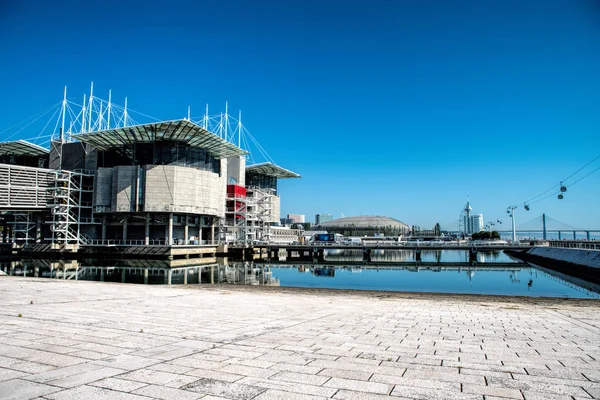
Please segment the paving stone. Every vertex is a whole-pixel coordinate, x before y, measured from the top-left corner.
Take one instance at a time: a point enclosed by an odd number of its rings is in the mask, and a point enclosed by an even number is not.
[[[70,388],[78,386],[92,382],[123,373],[126,371],[122,370],[108,367],[97,369],[77,374],[71,375],[67,377],[63,377],[55,380],[48,381],[45,383],[52,385],[66,388]]]
[[[127,393],[91,386],[84,385],[78,387],[47,395],[44,395],[45,398],[53,400],[80,400],[84,399],[105,400],[148,400],[148,397]]]
[[[252,367],[241,365],[236,365],[230,364],[218,370],[223,372],[245,376],[250,376],[258,378],[267,378],[276,374],[277,372],[270,369],[261,368],[257,367]]]
[[[0,382],[29,375],[29,373],[26,373],[21,371],[17,371],[12,369],[0,368]]]
[[[258,387],[249,385],[219,381],[211,379],[202,379],[182,387],[182,389],[196,392],[204,394],[216,395],[216,396],[234,399],[244,400],[248,400],[253,398],[259,394],[265,391],[265,389]]]
[[[93,364],[105,366],[127,370],[134,370],[156,364],[162,362],[159,360],[129,355],[127,354],[124,354],[100,360],[94,361]]]
[[[31,399],[38,396],[45,396],[63,389],[56,387],[34,382],[17,379],[12,379],[4,382],[0,382],[0,397],[4,400],[22,400]]]
[[[341,378],[357,380],[361,380],[368,381],[373,374],[369,372],[353,371],[349,370],[329,369],[324,369],[318,373],[320,375],[324,375],[324,376]]]
[[[408,398],[422,400],[483,400],[483,395],[479,394],[475,394],[463,393],[459,391],[454,391],[450,392],[443,390],[432,389],[420,387],[396,385],[391,393],[391,395],[395,397]]]
[[[353,380],[340,378],[332,378],[322,386],[331,387],[342,389],[351,390],[363,392],[369,392],[379,394],[387,394],[391,391],[392,386],[383,383],[367,382],[357,380]]]
[[[338,390],[334,388],[329,388],[320,386],[316,386],[291,382],[271,380],[269,379],[263,379],[250,377],[246,377],[238,381],[240,383],[260,387],[266,389],[272,389],[281,391],[325,397],[332,397]]]
[[[271,379],[274,380],[286,381],[311,385],[320,386],[322,385],[330,379],[330,377],[317,375],[304,374],[293,372],[282,371],[272,376]]]
[[[169,400],[174,399],[189,400],[193,400],[205,397],[204,395],[199,393],[195,393],[187,390],[183,390],[161,386],[153,385],[149,385],[136,390],[132,393],[150,397],[158,399]]]
[[[108,389],[125,392],[131,392],[135,390],[148,385],[147,383],[138,382],[116,378],[108,378],[89,383],[90,386],[95,386]]]
[[[326,397],[306,395],[307,394],[300,394],[270,389],[254,398],[254,400],[279,400],[283,399],[290,400],[322,400],[327,399]]]

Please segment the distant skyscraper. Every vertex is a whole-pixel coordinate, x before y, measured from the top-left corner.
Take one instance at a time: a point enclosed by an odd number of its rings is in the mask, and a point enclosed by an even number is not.
[[[471,215],[472,208],[468,199],[465,206],[461,212],[459,219],[459,229],[463,234],[468,235],[482,231],[484,229],[483,214],[477,214]]]
[[[316,214],[315,217],[315,225],[319,225],[319,224],[333,220],[333,218],[331,214]]]
[[[301,214],[288,214],[287,218],[290,219],[291,219],[295,222],[293,223],[305,223],[305,215]]]
[[[475,215],[471,215],[470,218],[470,226],[471,230],[470,234],[477,233],[484,230],[483,214],[477,214]]]

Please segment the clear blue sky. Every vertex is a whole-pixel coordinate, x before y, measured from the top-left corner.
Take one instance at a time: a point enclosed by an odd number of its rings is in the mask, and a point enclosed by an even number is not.
[[[302,175],[302,179],[281,182],[282,214],[303,213],[312,221],[316,212],[351,215],[384,215],[425,227],[456,220],[468,194],[475,210],[487,219],[504,216],[507,205],[521,203],[552,186],[600,153],[600,3],[592,0],[534,1],[301,1],[188,2],[46,1],[8,0],[0,3],[0,131],[61,100],[63,86],[68,85],[70,98],[84,95],[93,79],[97,96],[112,90],[114,102],[129,96],[129,107],[163,119],[184,117],[189,104],[198,116],[208,102],[214,112],[229,101],[231,111],[242,110],[244,123],[277,163]],[[577,227],[600,228],[600,171],[569,189],[563,201],[552,198],[534,205],[527,214],[522,208],[517,212],[518,224],[544,213]],[[22,137],[35,137],[38,132],[27,132]]]

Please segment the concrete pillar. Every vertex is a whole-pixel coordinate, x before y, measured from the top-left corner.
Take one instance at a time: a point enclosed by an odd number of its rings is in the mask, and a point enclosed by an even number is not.
[[[39,267],[34,267],[34,275],[35,277],[39,277],[40,275]]]
[[[149,245],[150,227],[150,214],[147,213],[145,217],[145,234],[144,241],[145,245]]]
[[[172,271],[170,268],[167,272],[167,284],[170,285],[172,284]]]
[[[198,230],[198,243],[201,244],[202,244],[203,237],[202,236],[202,230],[201,217],[199,217]]]
[[[209,283],[214,284],[214,265],[211,265],[210,268],[210,273],[211,271],[210,276],[211,282]]]
[[[123,221],[123,227],[122,240],[125,241],[127,240],[127,234],[128,234],[127,230],[128,226],[127,227],[128,217],[125,217]]]
[[[211,244],[215,244],[215,224],[216,220],[213,216],[211,227]]]
[[[148,278],[149,274],[148,273],[148,269],[146,269],[148,268],[144,269],[144,284],[148,284]]]
[[[590,231],[586,231],[586,238],[589,242],[590,238]]]
[[[184,270],[184,284],[187,285],[188,281],[188,270],[186,267]]]
[[[576,231],[573,231],[573,240],[574,240],[578,239],[576,237]]]
[[[126,282],[126,270],[124,267],[122,270],[121,282],[124,283]]]
[[[104,282],[105,278],[105,269],[103,268],[101,268],[100,273],[100,281],[103,282]]]
[[[561,231],[558,231],[558,240],[561,240],[562,239],[561,235]]]
[[[168,221],[167,240],[167,244],[170,246],[174,245],[173,244],[173,213],[169,213]]]
[[[184,242],[185,244],[189,244],[188,242],[189,238],[189,234],[188,236],[189,230],[188,221],[188,217],[186,214],[184,217]]]
[[[104,215],[102,217],[102,230],[101,237],[103,241],[106,240],[107,221],[107,217],[108,216]]]

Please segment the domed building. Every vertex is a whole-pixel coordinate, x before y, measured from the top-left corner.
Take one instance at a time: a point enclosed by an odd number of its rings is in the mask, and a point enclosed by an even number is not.
[[[329,233],[339,233],[345,236],[373,236],[376,234],[382,234],[385,236],[395,236],[409,233],[411,229],[409,225],[395,219],[383,216],[355,216],[336,219],[322,223],[315,227],[316,229],[325,230]]]

